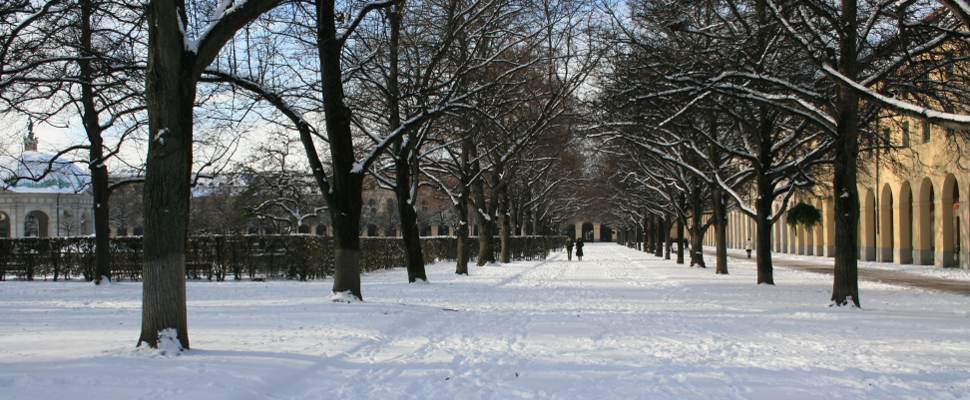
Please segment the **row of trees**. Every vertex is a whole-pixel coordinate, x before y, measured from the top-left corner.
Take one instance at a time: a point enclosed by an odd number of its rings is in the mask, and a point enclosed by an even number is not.
[[[933,1],[830,1],[731,0],[667,3],[632,1],[627,14],[613,13],[615,50],[600,79],[599,120],[590,133],[615,152],[625,155],[624,164],[613,177],[618,215],[656,241],[675,225],[683,238],[685,227],[693,249],[700,249],[705,231],[714,226],[717,244],[716,273],[728,274],[725,241],[726,210],[737,209],[756,221],[757,284],[774,284],[770,247],[772,225],[783,216],[798,192],[808,196],[819,185],[834,194],[835,236],[835,272],[831,301],[836,305],[860,305],[857,276],[859,202],[857,163],[862,149],[873,149],[891,153],[904,147],[882,132],[901,114],[952,127],[966,127],[966,78],[967,30],[957,1],[954,9]],[[701,251],[691,255],[691,263],[704,265]],[[948,135],[965,135],[964,129],[950,129]],[[684,262],[681,249],[677,261]]]
[[[434,185],[449,195],[459,218],[459,250],[468,246],[468,225],[478,223],[480,264],[495,261],[489,238],[497,230],[502,237],[499,261],[509,261],[507,240],[515,226],[527,233],[562,220],[564,213],[576,207],[561,186],[576,178],[579,162],[571,143],[570,126],[579,108],[575,95],[604,53],[597,42],[599,24],[584,2],[488,0],[373,1],[201,0],[155,0],[142,4],[109,0],[17,0],[0,5],[0,113],[29,116],[47,122],[80,119],[89,142],[58,152],[61,157],[83,148],[92,176],[97,238],[107,240],[108,166],[128,136],[143,136],[139,146],[147,146],[143,167],[144,263],[143,320],[139,343],[156,347],[161,332],[172,332],[184,349],[189,347],[185,300],[185,257],[193,185],[206,176],[201,170],[217,168],[200,146],[205,138],[195,133],[232,129],[237,136],[257,136],[276,130],[299,138],[305,167],[333,225],[335,249],[333,294],[339,299],[362,299],[360,276],[360,222],[365,178],[394,191],[407,251],[409,281],[426,280],[414,206],[420,185]],[[99,241],[99,277],[108,277],[110,259]],[[468,252],[460,252],[457,273],[467,274]],[[215,151],[221,160],[231,151]]]

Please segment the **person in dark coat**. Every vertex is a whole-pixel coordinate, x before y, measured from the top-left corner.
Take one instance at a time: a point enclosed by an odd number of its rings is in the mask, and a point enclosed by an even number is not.
[[[571,239],[567,239],[566,245],[567,255],[567,260],[571,261],[572,257],[574,244],[573,239],[569,238]]]
[[[576,241],[575,245],[576,249],[576,254],[578,261],[582,261],[583,253],[583,249],[584,243],[582,239],[583,238],[581,238]]]

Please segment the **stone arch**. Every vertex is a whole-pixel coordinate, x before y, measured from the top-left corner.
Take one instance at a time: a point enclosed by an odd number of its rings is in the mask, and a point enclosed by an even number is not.
[[[915,203],[915,218],[917,223],[917,227],[914,254],[914,264],[931,265],[934,263],[934,255],[935,245],[934,241],[935,221],[935,195],[932,181],[928,177],[924,177],[921,181],[917,199]]]
[[[42,211],[38,210],[33,210],[26,214],[24,225],[24,237],[49,237],[49,222],[50,220],[48,215]]]
[[[878,227],[876,249],[877,261],[884,262],[892,262],[894,255],[894,245],[895,219],[894,214],[895,204],[891,187],[888,183],[883,185],[880,195],[878,211]]]
[[[304,224],[300,224],[297,230],[299,234],[309,234],[310,232],[310,228],[308,225]]]
[[[815,246],[814,253],[815,256],[824,256],[825,252],[825,229],[827,225],[823,215],[823,217],[816,225],[813,230],[814,234],[814,242]],[[824,209],[824,202],[821,200],[817,200],[815,205],[820,211]]]
[[[779,220],[774,222],[772,227],[773,235],[773,252],[780,253],[782,248],[783,242],[782,227],[782,221]]]
[[[956,253],[960,247],[957,241],[959,239],[959,223],[961,222],[959,218],[959,186],[955,176],[952,174],[947,174],[943,182],[940,198],[939,217],[938,242],[936,249],[936,258],[938,265],[945,267],[950,267],[957,266],[959,262],[959,257]]]
[[[900,187],[898,203],[896,207],[896,224],[895,262],[902,264],[909,264],[913,262],[913,230],[914,224],[913,197],[911,187],[908,181],[904,181]]]
[[[860,250],[860,260],[873,261],[876,259],[875,254],[876,232],[875,226],[876,218],[875,198],[872,190],[867,189],[862,200],[861,215]]]
[[[614,230],[610,226],[603,224],[600,229],[600,240],[598,241],[605,242],[610,242],[614,241]]]
[[[12,237],[12,235],[9,215],[4,212],[0,212],[0,238],[8,238]]]
[[[584,241],[591,242],[594,240],[594,225],[589,222],[584,222],[581,226],[581,234]]]

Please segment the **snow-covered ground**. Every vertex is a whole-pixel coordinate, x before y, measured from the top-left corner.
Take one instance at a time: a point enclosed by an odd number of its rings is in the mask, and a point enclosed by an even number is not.
[[[936,278],[955,280],[970,281],[970,270],[958,268],[945,268],[929,265],[899,264],[886,262],[858,261],[858,267],[864,269],[875,269],[902,272]],[[798,261],[827,266],[832,266],[833,259],[828,257],[797,255],[773,252],[771,258],[782,261],[787,260]],[[737,257],[746,257],[744,250],[736,249],[727,249],[730,256]],[[714,251],[714,247],[705,246],[705,250]]]
[[[329,302],[329,282],[191,282],[188,286],[191,350],[175,358],[133,348],[139,328],[140,286],[135,282],[98,287],[84,283],[0,282],[0,399],[311,399],[334,398],[379,399],[801,399],[970,399],[970,298],[862,281],[863,309],[828,308],[831,277],[776,268],[776,286],[757,286],[750,263],[731,262],[732,276],[715,276],[712,269],[691,269],[613,244],[588,244],[585,262],[565,262],[560,253],[547,262],[473,268],[471,277],[455,277],[450,263],[430,266],[430,284],[408,285],[403,269],[365,275],[365,304],[342,304]]]

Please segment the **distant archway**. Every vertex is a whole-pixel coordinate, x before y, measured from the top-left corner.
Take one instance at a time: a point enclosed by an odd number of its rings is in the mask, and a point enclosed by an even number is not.
[[[450,228],[448,225],[442,224],[438,226],[438,236],[449,236],[450,234]]]
[[[49,237],[49,218],[46,213],[38,210],[35,210],[28,213],[26,216],[24,224],[24,237],[40,237],[42,238]]]
[[[933,185],[929,178],[924,178],[920,185],[918,200],[917,205],[918,206],[917,217],[918,228],[916,238],[916,248],[914,252],[914,264],[930,265],[934,263],[935,240],[935,195]]]
[[[11,238],[10,222],[10,218],[6,213],[0,212],[0,238]]]
[[[893,262],[894,246],[894,205],[895,207],[891,186],[888,184],[884,184],[880,195],[879,218],[877,252],[877,260],[881,262]]]
[[[308,225],[304,225],[302,224],[298,226],[298,233],[302,234],[306,234],[310,233],[310,228]]]
[[[875,260],[876,228],[875,230],[876,212],[874,196],[872,190],[867,190],[863,199],[862,216],[862,244],[860,260],[871,261]]]
[[[945,177],[941,193],[941,202],[940,216],[942,238],[942,242],[939,247],[942,258],[941,263],[942,267],[950,267],[957,266],[959,261],[959,226],[960,222],[959,217],[959,187],[954,175],[949,174]]]
[[[375,237],[379,235],[377,225],[373,224],[368,224],[366,230],[368,238],[369,237]]]
[[[912,191],[909,182],[903,182],[899,195],[899,204],[896,211],[897,231],[898,246],[896,252],[895,262],[902,264],[909,264],[913,262],[913,230],[914,224],[913,201]]]
[[[613,240],[613,231],[609,226],[605,225],[601,225],[600,236],[600,241],[603,242],[612,242]]]
[[[582,231],[582,237],[584,241],[591,242],[594,240],[594,227],[592,223],[586,222],[581,225]]]

